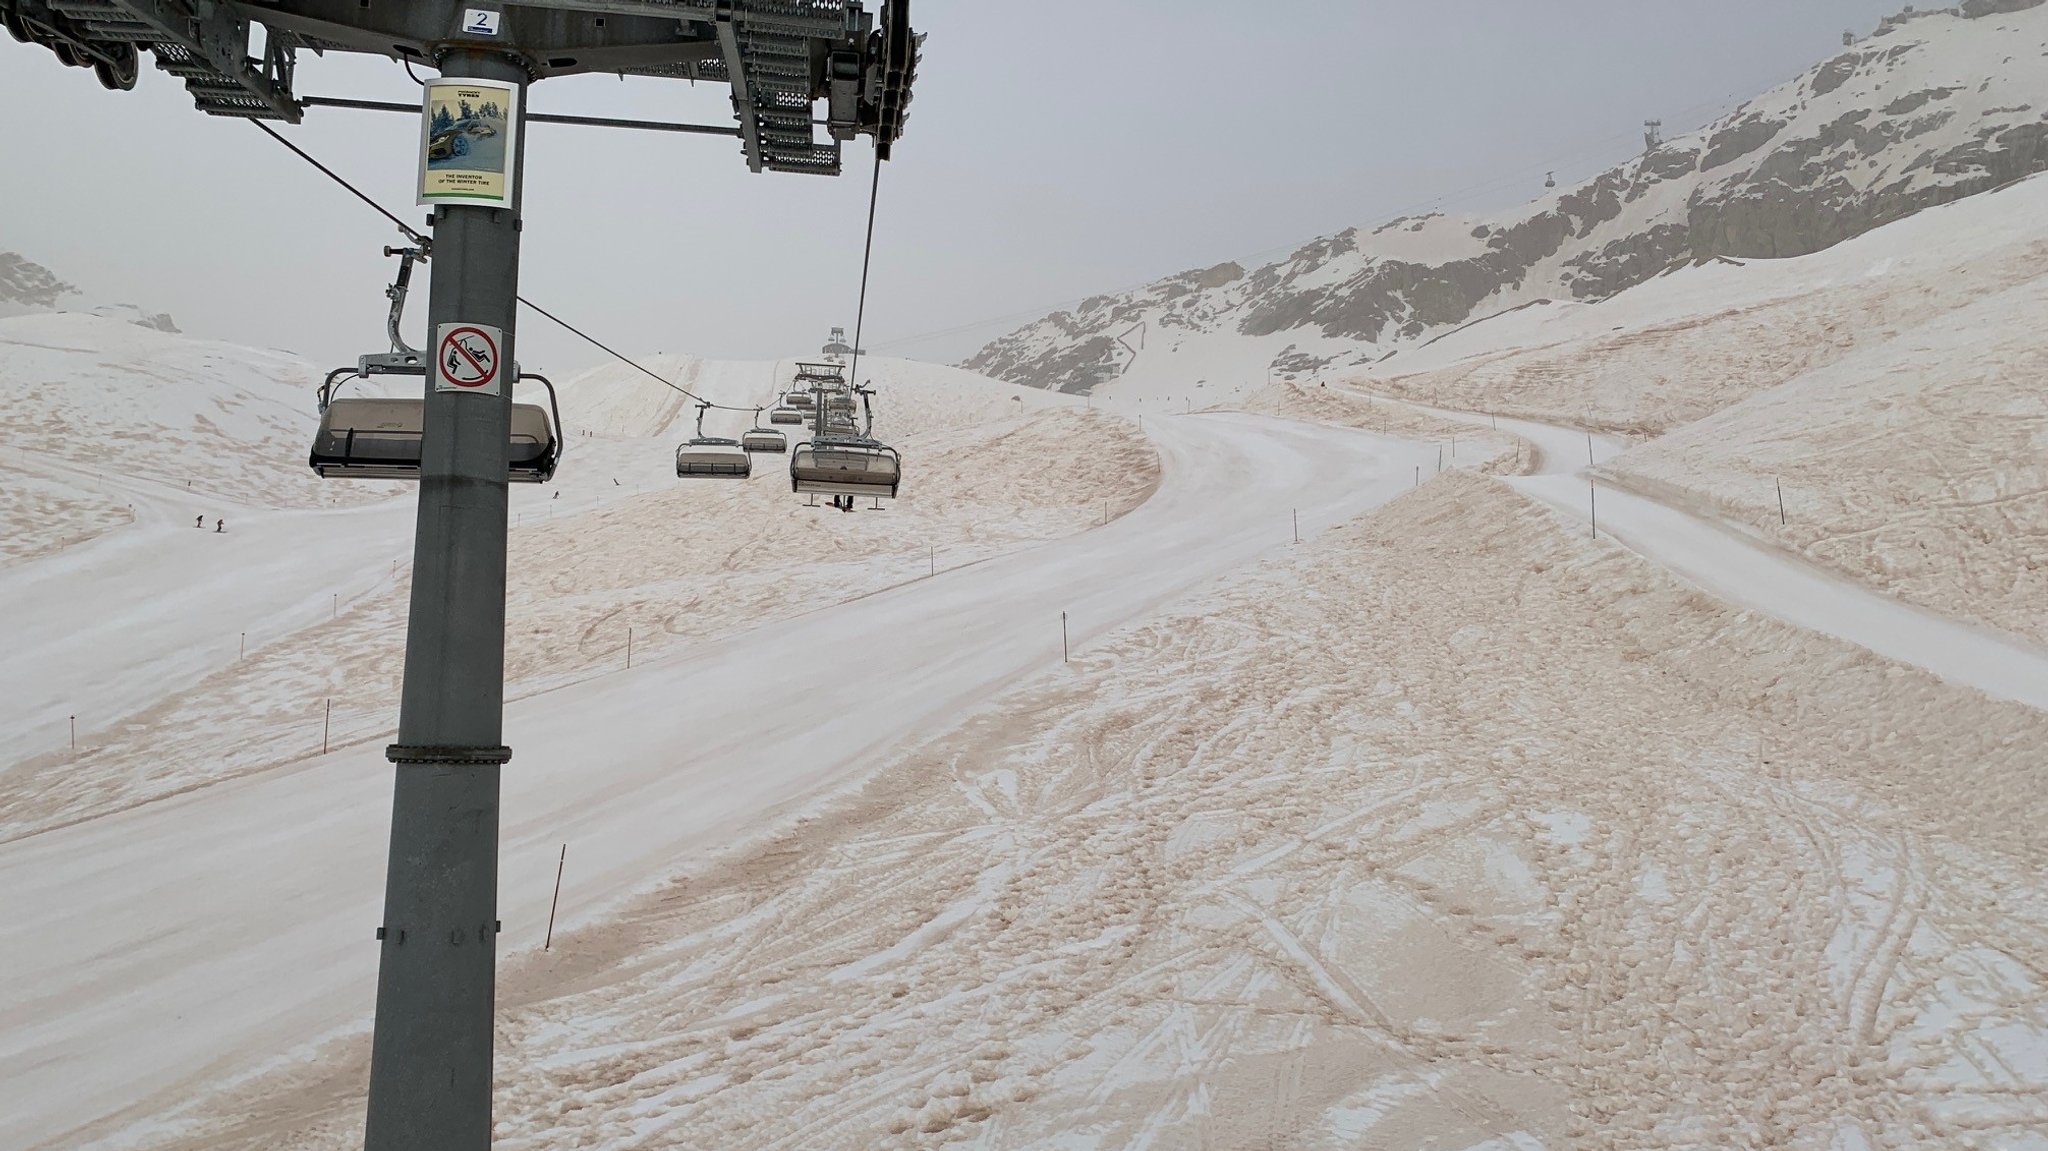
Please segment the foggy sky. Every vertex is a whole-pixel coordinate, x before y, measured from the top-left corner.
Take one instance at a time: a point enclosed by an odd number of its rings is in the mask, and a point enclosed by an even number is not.
[[[1642,120],[1662,117],[1671,136],[1689,131],[1838,51],[1846,27],[1867,34],[1898,0],[1037,0],[916,0],[913,23],[930,38],[905,137],[882,175],[866,345],[872,350],[948,361],[1060,304],[1227,259],[1270,259],[1317,235],[1427,209],[1494,211],[1538,196],[1546,170],[1575,183],[1640,150]],[[110,93],[42,50],[0,39],[0,247],[21,252],[98,297],[171,312],[188,333],[292,350],[336,366],[380,349],[393,228],[249,125],[198,115],[178,82],[148,66],[135,93]],[[747,173],[736,140],[530,125],[522,291],[622,350],[765,358],[814,352],[831,324],[853,327],[872,148],[848,147],[841,179]],[[318,109],[286,134],[418,227],[427,211],[412,206],[417,122],[408,116]],[[588,76],[539,84],[531,110],[730,123],[728,94],[715,86]],[[298,92],[416,102],[417,89],[395,61],[301,54]],[[603,358],[531,314],[522,318],[520,358],[529,369],[563,374]],[[426,294],[417,290],[409,327],[418,343]]]

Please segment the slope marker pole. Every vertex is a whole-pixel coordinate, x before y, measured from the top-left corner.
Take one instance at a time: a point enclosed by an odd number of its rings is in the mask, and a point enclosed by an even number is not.
[[[559,899],[559,895],[566,855],[566,842],[561,847],[558,859],[558,870],[544,942],[544,951],[551,949],[552,929],[555,922]]]

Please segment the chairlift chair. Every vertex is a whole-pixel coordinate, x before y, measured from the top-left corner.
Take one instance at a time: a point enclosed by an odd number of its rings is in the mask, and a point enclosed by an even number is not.
[[[323,478],[410,480],[421,476],[425,425],[425,378],[429,367],[425,353],[406,344],[400,330],[413,266],[429,257],[425,244],[415,248],[385,248],[384,255],[401,257],[401,264],[385,294],[389,302],[386,331],[393,351],[360,357],[355,367],[330,371],[317,394],[317,406],[321,420],[309,456],[309,466]],[[540,374],[520,373],[514,364],[514,385],[530,380],[540,383],[548,392],[548,407],[512,402],[508,423],[507,482],[545,483],[552,479],[564,450],[558,400],[553,383]],[[418,397],[337,397],[337,390],[351,380],[391,375],[421,381]]]
[[[901,483],[901,457],[896,450],[871,439],[859,438],[821,438],[798,444],[792,453],[790,470],[792,491],[798,494],[850,495],[894,499]]]
[[[793,407],[785,406],[779,406],[771,410],[769,418],[772,424],[783,425],[800,425],[805,421],[802,413]]]
[[[712,405],[707,402],[699,402],[697,419],[697,435],[678,448],[676,456],[676,473],[679,478],[748,478],[751,473],[751,456],[738,440],[706,436],[703,432],[703,417]]]
[[[742,434],[741,441],[742,448],[747,451],[779,454],[788,452],[787,435],[783,432],[772,428],[757,426]]]
[[[676,473],[679,478],[702,478],[747,479],[751,473],[751,457],[738,441],[708,437],[695,437],[676,450]]]
[[[352,379],[389,375],[424,378],[425,366],[361,364],[355,369],[341,369],[329,374],[319,392],[320,423],[309,457],[309,466],[323,478],[408,480],[420,477],[425,426],[425,398],[335,397],[337,389]],[[514,402],[511,406],[508,434],[508,482],[544,484],[553,478],[563,450],[558,403],[552,383],[541,375],[527,373],[516,378],[539,382],[548,390],[549,406]],[[365,357],[366,362],[388,357]]]

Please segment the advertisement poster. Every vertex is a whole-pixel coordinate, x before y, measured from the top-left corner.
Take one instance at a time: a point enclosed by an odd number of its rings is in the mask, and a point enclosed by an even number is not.
[[[420,164],[419,204],[461,204],[492,207],[509,207],[518,140],[517,91],[512,85],[489,81],[436,79],[425,83]]]

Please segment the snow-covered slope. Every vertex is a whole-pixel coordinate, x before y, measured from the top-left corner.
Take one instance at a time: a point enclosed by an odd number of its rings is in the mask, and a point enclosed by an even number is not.
[[[0,461],[0,512],[8,515],[0,593],[12,616],[11,658],[0,666],[0,839],[269,768],[305,755],[304,709],[334,698],[332,733],[343,739],[387,725],[395,705],[406,611],[413,502],[409,484],[316,481],[303,464],[312,424],[307,366],[285,357],[156,333],[88,316],[47,316],[0,321],[0,332],[67,337],[69,345],[0,346],[0,370],[21,373],[0,412],[35,448]],[[1158,478],[1158,461],[1129,422],[1064,399],[943,369],[883,360],[867,371],[879,395],[877,430],[906,454],[906,486],[887,514],[825,515],[789,492],[783,456],[760,459],[752,483],[676,482],[670,454],[695,421],[673,390],[630,369],[606,367],[562,384],[569,449],[555,484],[513,490],[507,671],[515,696],[586,678],[622,665],[630,635],[638,660],[1083,530],[1141,504]],[[718,402],[753,405],[788,365],[668,359],[654,365]],[[743,431],[751,417],[722,411],[706,422],[713,432]],[[228,520],[225,535],[192,527],[200,513]],[[645,435],[591,431],[590,423],[632,424]],[[78,716],[78,750],[70,749],[69,717]]]
[[[1969,306],[2040,277],[2048,254],[2048,177],[2031,177],[2009,187],[1930,210],[1811,256],[1686,267],[1600,303],[1550,303],[1479,323],[1366,371],[1343,374],[1373,391],[1432,405],[1592,427],[1630,435],[1662,434],[1809,372],[1882,344],[1944,313]]]
[[[197,514],[230,519],[252,510],[354,505],[386,498],[398,490],[390,485],[322,485],[304,465],[317,420],[313,394],[320,377],[316,367],[287,354],[201,340],[85,313],[44,313],[0,320],[0,506],[0,566],[77,545],[135,519],[190,523]]]
[[[1904,599],[2048,643],[2048,396],[2042,382],[2048,375],[2048,274],[1914,327],[1631,451],[1609,466],[1621,483],[1710,514]]]
[[[1716,258],[1779,258],[1809,254],[1925,209],[1997,187],[2048,167],[2048,11],[2039,0],[1979,0],[1957,9],[1888,20],[1878,34],[1718,121],[1586,183],[1493,218],[1425,216],[1314,240],[1279,262],[1253,270],[1230,264],[1174,276],[1134,292],[1091,299],[987,345],[966,366],[999,378],[1074,392],[1105,386],[1111,394],[1186,394],[1198,378],[1216,388],[1263,382],[1267,365],[1294,376],[1398,355],[1469,322],[1543,301],[1602,300],[1682,265]]]
[[[551,953],[513,949],[501,969],[496,1143],[503,1148],[979,1148],[988,1151],[1235,1148],[1639,1151],[1642,1147],[2036,1149],[2044,1085],[2042,833],[2048,798],[2036,775],[2048,718],[1709,599],[1487,480],[1453,475],[1142,624],[1102,639],[933,740],[898,750],[865,788],[753,848],[678,874],[605,920],[556,932]],[[350,1039],[233,1088],[135,1140],[153,1151],[358,1147],[367,1043]],[[543,840],[507,884],[542,912],[556,856]]]

